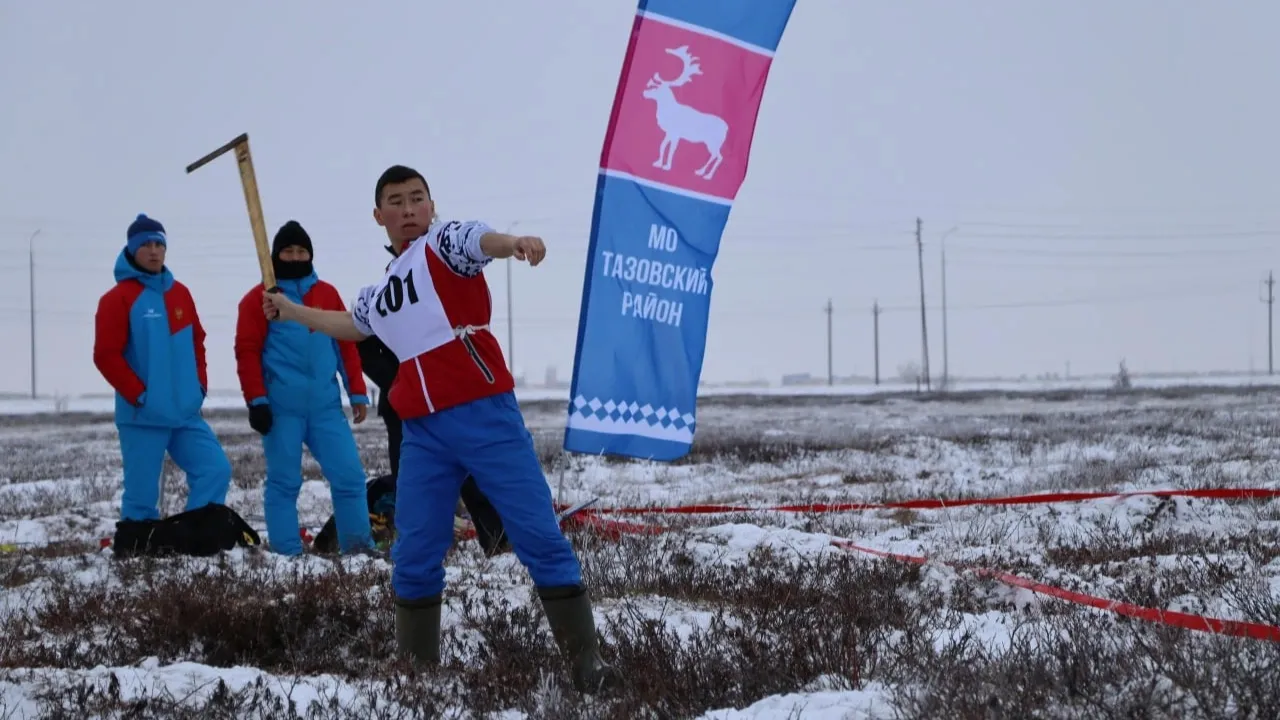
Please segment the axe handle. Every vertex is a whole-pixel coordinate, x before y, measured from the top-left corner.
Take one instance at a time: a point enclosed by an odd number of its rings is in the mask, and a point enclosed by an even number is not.
[[[271,257],[270,242],[267,235],[259,193],[247,137],[242,136],[243,140],[235,146],[236,156],[257,253],[263,285],[268,291],[276,289],[276,281]]]

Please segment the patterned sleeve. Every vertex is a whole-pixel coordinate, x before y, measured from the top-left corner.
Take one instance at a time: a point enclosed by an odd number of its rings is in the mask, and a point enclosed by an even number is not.
[[[480,239],[485,233],[494,232],[493,228],[482,222],[474,221],[461,222],[453,221],[445,224],[438,236],[439,253],[447,266],[456,273],[464,277],[474,277],[480,274],[492,259],[486,256],[480,248]]]
[[[376,284],[362,287],[355,301],[352,305],[351,315],[353,323],[358,331],[366,336],[374,336],[375,334],[369,322],[369,313],[375,302]]]

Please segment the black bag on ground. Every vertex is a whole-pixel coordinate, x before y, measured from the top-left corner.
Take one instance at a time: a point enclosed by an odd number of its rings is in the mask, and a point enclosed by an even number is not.
[[[375,544],[380,547],[389,547],[394,535],[394,515],[396,484],[396,476],[392,474],[377,477],[367,482],[366,494],[372,532]],[[312,549],[317,552],[327,554],[335,554],[339,552],[335,517],[331,515],[313,541]]]
[[[461,497],[476,530],[478,541],[487,557],[511,551],[510,543],[504,536],[503,524],[494,507],[479,490],[474,479],[469,477],[462,486]],[[395,511],[396,475],[390,474],[375,478],[367,483],[367,500],[374,540],[380,548],[389,548],[395,536],[394,515]],[[318,553],[334,554],[339,551],[337,539],[335,518],[331,516],[313,540],[313,549]]]
[[[157,520],[121,520],[116,523],[116,531],[112,544],[114,555],[119,556],[148,555],[152,556],[171,555],[210,556],[235,547],[259,547],[261,543],[259,535],[245,520],[229,507],[219,504],[210,504],[205,506]]]

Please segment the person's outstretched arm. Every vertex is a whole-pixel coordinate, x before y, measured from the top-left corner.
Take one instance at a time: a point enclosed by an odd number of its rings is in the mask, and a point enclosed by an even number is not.
[[[323,310],[304,306],[290,300],[282,293],[263,292],[263,310],[268,320],[291,320],[338,340],[359,342],[373,334],[366,322],[362,328],[358,326],[355,317],[363,305],[358,301],[351,313],[335,310]],[[366,294],[362,290],[361,299]]]

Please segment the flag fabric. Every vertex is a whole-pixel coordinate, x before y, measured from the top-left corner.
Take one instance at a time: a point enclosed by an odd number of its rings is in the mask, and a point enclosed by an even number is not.
[[[772,59],[796,0],[640,0],[626,53],[601,156],[579,322],[564,447],[569,452],[618,455],[669,461],[687,454],[696,430],[696,401],[706,342],[713,267],[732,204],[746,175],[754,129]]]

